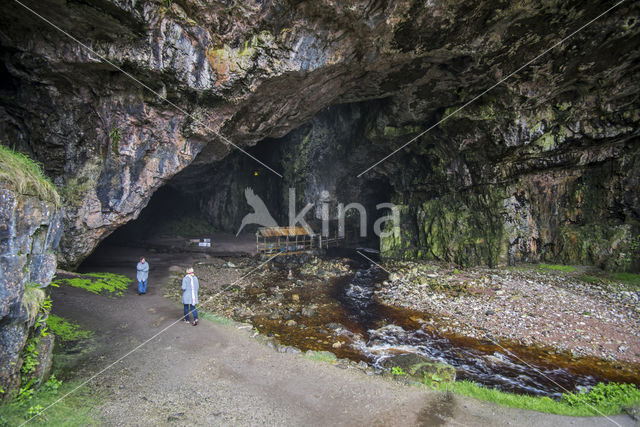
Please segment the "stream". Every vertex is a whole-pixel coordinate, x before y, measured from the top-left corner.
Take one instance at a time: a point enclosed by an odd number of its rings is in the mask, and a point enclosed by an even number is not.
[[[470,380],[486,386],[517,393],[558,398],[564,393],[595,385],[599,382],[638,382],[637,374],[624,373],[616,363],[588,357],[574,358],[571,354],[558,352],[552,349],[527,346],[504,340],[476,339],[451,333],[442,333],[444,321],[426,313],[379,304],[374,297],[376,287],[387,278],[387,273],[357,255],[351,257],[352,273],[331,279],[324,285],[307,285],[289,290],[306,301],[306,306],[319,307],[311,317],[289,311],[293,317],[284,317],[290,321],[279,320],[277,316],[256,316],[251,321],[263,334],[277,338],[282,345],[296,347],[302,350],[328,350],[343,358],[364,362],[381,371],[385,360],[401,354],[414,353],[438,362],[443,362],[455,367],[457,379]]]
[[[527,361],[505,348],[492,349],[490,344],[461,345],[441,335],[434,328],[412,327],[404,311],[379,305],[373,298],[376,283],[385,279],[387,275],[376,266],[366,266],[357,269],[353,276],[343,277],[336,281],[336,299],[347,311],[348,323],[360,325],[363,338],[352,343],[368,360],[375,367],[381,369],[383,360],[402,353],[416,353],[438,362],[443,362],[455,367],[458,379],[468,379],[487,386],[495,387],[501,390],[533,395],[541,395],[558,398],[564,392],[584,386],[593,386],[600,380],[592,375],[571,373],[568,369]]]

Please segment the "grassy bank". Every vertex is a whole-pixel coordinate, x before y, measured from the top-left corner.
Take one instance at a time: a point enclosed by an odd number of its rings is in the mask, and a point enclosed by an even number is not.
[[[200,318],[202,318],[217,324],[226,325],[232,325],[236,323],[234,320],[212,313],[202,310],[199,307],[197,310]]]
[[[495,389],[487,388],[469,381],[458,381],[448,384],[440,384],[436,389],[449,391],[454,393],[495,403],[505,406],[561,415],[574,416],[591,416],[614,415],[621,413],[625,408],[640,405],[640,390],[635,385],[610,383],[606,385],[600,384],[592,389],[589,393],[573,393],[565,394],[561,400],[556,400],[546,397],[537,397],[503,392]]]
[[[82,382],[76,381],[65,383],[60,382],[53,377],[28,399],[18,400],[0,405],[0,426],[17,426],[30,419],[29,424],[42,424],[60,426],[73,426],[96,425],[100,424],[91,409],[98,405],[100,401],[100,395],[95,394],[86,386],[65,397],[64,396],[77,388]]]
[[[3,184],[17,193],[37,197],[41,199],[53,202],[57,205],[60,205],[60,197],[55,187],[50,180],[44,173],[40,165],[22,153],[16,152],[0,144],[0,184]]]

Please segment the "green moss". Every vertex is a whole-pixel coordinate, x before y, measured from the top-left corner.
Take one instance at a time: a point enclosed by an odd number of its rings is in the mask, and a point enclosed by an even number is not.
[[[111,138],[111,143],[113,154],[117,156],[119,155],[119,143],[121,139],[120,129],[118,127],[114,127],[109,134],[110,140]]]
[[[501,192],[488,189],[486,194],[457,195],[451,194],[424,203],[418,208],[401,207],[401,222],[404,226],[387,237],[381,238],[380,244],[381,252],[384,257],[409,259],[419,256],[424,259],[454,262],[463,266],[482,264],[494,266],[502,262],[505,256],[507,246],[500,214],[502,198]],[[418,221],[418,235],[406,225]]]
[[[31,422],[57,426],[75,426],[100,425],[100,421],[94,418],[94,408],[100,404],[102,396],[94,393],[87,387],[78,388],[80,381],[61,384],[57,380],[58,386],[48,386],[48,382],[28,399],[20,402],[15,401],[0,405],[0,425],[21,425],[34,416]],[[63,399],[59,399],[63,396],[67,396]]]
[[[599,384],[592,392],[583,394],[569,394],[564,396],[562,400],[554,400],[548,397],[536,397],[503,392],[495,389],[490,389],[469,381],[457,381],[451,384],[443,383],[437,389],[449,391],[466,396],[472,397],[510,407],[519,408],[560,415],[583,416],[614,415],[620,413],[624,407],[634,405],[640,402],[640,393],[634,385],[618,385],[614,384],[604,385]]]
[[[632,253],[631,248],[633,238],[632,227],[627,224],[612,226],[598,224],[599,219],[597,213],[592,211],[593,205],[602,206],[588,189],[583,192],[576,191],[569,203],[573,210],[567,212],[567,216],[588,222],[585,226],[570,225],[559,227],[555,243],[554,251],[545,255],[544,261],[558,262],[570,265],[595,265],[610,271],[623,271],[628,269],[630,264],[633,260],[633,256],[626,256]]]
[[[541,269],[559,271],[568,272],[572,272],[576,270],[576,268],[572,266],[564,265],[544,264],[540,264],[539,267]]]
[[[549,151],[554,149],[555,147],[555,139],[552,133],[551,132],[547,132],[539,137],[540,138],[536,139],[535,144],[540,147],[543,151]]]
[[[47,322],[48,327],[56,337],[64,341],[75,341],[89,338],[93,336],[93,332],[82,328],[76,323],[68,321],[61,317],[56,315],[49,315]]]
[[[24,294],[22,300],[22,305],[28,314],[29,324],[33,324],[41,308],[41,304],[45,299],[45,294],[43,290],[38,287],[29,286],[25,286]]]
[[[69,180],[68,183],[60,188],[60,192],[66,202],[70,204],[75,205],[80,204],[84,200],[86,192],[92,188],[92,184],[89,178],[83,177],[74,177]]]
[[[603,279],[595,276],[587,275],[585,275],[580,277],[580,280],[585,281],[583,282],[594,284],[598,284],[603,283]]]
[[[246,40],[244,46],[244,48],[239,52],[239,56],[244,56],[249,55],[252,53],[253,49],[250,48],[249,40]]]
[[[328,363],[334,363],[337,361],[337,357],[333,353],[326,351],[312,351],[310,350],[304,353],[304,357],[311,360],[316,361]]]
[[[68,278],[56,279],[54,283],[58,285],[65,285],[84,289],[95,294],[114,294],[118,296],[122,296],[124,291],[129,283],[133,282],[133,280],[125,276],[112,273],[89,273],[87,274],[83,274],[73,278]]]
[[[383,136],[386,138],[393,138],[409,134],[417,133],[422,129],[418,126],[412,126],[408,125],[401,127],[385,126],[383,129]]]
[[[625,283],[630,284],[634,286],[640,286],[640,274],[629,273],[625,272],[619,272],[617,273],[613,273],[611,276],[614,280]]]
[[[476,105],[470,108],[464,108],[458,111],[457,111],[461,106],[454,106],[446,108],[443,114],[442,118],[445,118],[453,114],[459,118],[466,118],[475,121],[484,121],[495,120],[497,117],[495,107],[490,103]]]
[[[14,151],[4,146],[0,145],[0,184],[3,184],[12,190],[20,194],[28,195],[38,197],[44,200],[54,202],[56,205],[60,205],[60,197],[55,187],[50,180],[44,173],[40,165],[24,154]]]
[[[531,128],[529,132],[530,136],[532,136],[538,132],[542,127],[542,122],[538,122],[536,125]]]
[[[198,309],[197,312],[198,310],[199,317],[218,324],[225,325],[232,325],[236,323],[231,319],[212,313],[202,310]]]

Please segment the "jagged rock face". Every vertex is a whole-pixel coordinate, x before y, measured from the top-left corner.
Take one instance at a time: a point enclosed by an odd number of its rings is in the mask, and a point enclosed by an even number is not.
[[[62,213],[53,203],[40,200],[34,197],[20,195],[8,189],[0,188],[0,349],[0,385],[9,396],[19,386],[21,364],[20,353],[36,321],[36,315],[39,310],[39,300],[45,297],[40,289],[29,289],[31,305],[24,302],[27,283],[37,284],[44,288],[49,284],[56,270],[56,260],[54,252],[62,233]],[[42,377],[46,376],[51,364],[50,357],[53,346],[53,338],[47,338],[41,342],[41,357],[42,365],[38,374]]]
[[[396,1],[314,1],[232,2],[92,0],[84,3],[28,2],[30,6],[98,52],[92,54],[16,4],[0,17],[4,30],[0,38],[3,57],[0,120],[0,136],[5,143],[35,155],[64,189],[67,206],[59,260],[74,266],[116,227],[136,217],[158,187],[195,160],[214,171],[232,149],[217,134],[244,148],[267,138],[280,138],[332,104],[359,102],[370,121],[354,134],[352,142],[360,155],[343,159],[341,170],[361,171],[488,88],[608,8],[579,2],[508,2]],[[622,232],[626,243],[638,230],[637,160],[638,88],[639,5],[631,3],[620,6],[365,175],[369,182],[389,182],[409,227],[381,243],[386,253],[492,264],[508,258],[533,260],[553,256],[595,261],[599,256],[577,249],[577,240],[591,238],[584,227],[598,225],[603,247],[615,243]],[[162,96],[156,96],[97,58],[102,54]],[[596,182],[600,187],[577,193],[578,186]],[[312,189],[313,167],[310,174],[300,186]],[[217,212],[223,205],[211,201],[208,208]],[[608,207],[593,208],[596,199]]]

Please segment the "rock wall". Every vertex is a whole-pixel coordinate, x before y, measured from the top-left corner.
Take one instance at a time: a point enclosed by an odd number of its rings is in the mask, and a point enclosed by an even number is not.
[[[5,392],[2,397],[11,396],[20,386],[20,370],[22,366],[21,352],[29,337],[38,333],[36,323],[41,301],[46,297],[41,289],[49,284],[56,270],[56,259],[54,251],[60,241],[62,230],[62,213],[53,203],[44,201],[34,197],[21,195],[7,189],[0,188],[0,349],[0,386]],[[37,373],[39,378],[45,377],[51,364],[51,354],[53,347],[53,336],[48,336],[39,341],[40,366]]]
[[[92,48],[90,52],[19,5],[7,8],[0,18],[4,31],[0,36],[1,74],[0,99],[0,138],[43,162],[63,193],[67,207],[58,257],[63,266],[74,267],[112,231],[140,214],[155,190],[192,164],[214,176],[225,168],[222,161],[237,146],[247,148],[267,139],[281,138],[311,120],[312,124],[292,135],[303,153],[290,153],[290,161],[306,170],[290,176],[283,189],[293,182],[305,199],[317,199],[324,187],[364,189],[389,182],[394,201],[402,206],[410,229],[381,243],[387,254],[494,264],[506,260],[562,259],[618,266],[629,241],[637,235],[636,152],[640,31],[640,4],[623,3],[562,43],[558,42],[612,6],[576,1],[478,2],[402,0],[398,1],[237,1],[206,3],[194,0],[97,0],[70,2],[26,0],[25,4]],[[605,187],[585,191],[611,204],[597,212],[584,207],[576,218],[571,212],[582,177],[588,181],[604,174]],[[343,171],[358,173],[451,113],[444,123],[366,174],[362,185]],[[225,209],[236,208],[227,188],[203,201],[212,218],[226,218]],[[314,172],[304,162],[321,153],[334,160],[340,179]],[[360,121],[345,107],[343,121],[331,126],[320,112],[340,104],[359,104]],[[557,43],[554,49],[467,107],[466,103]],[[349,134],[349,144],[320,129],[343,130],[345,122],[362,127]],[[550,201],[538,193],[561,191],[561,199]],[[138,82],[103,61],[101,56],[124,70]],[[333,153],[317,144],[336,144]],[[460,224],[461,230],[445,230],[449,224]],[[243,185],[232,179],[225,187]],[[345,147],[357,148],[355,157]],[[227,229],[236,220],[224,220]]]
[[[401,205],[406,226],[381,242],[382,249],[388,256],[421,258],[454,261],[463,265],[483,264],[494,265],[544,261],[561,263],[594,265],[613,270],[638,270],[640,266],[640,202],[637,191],[640,174],[640,148],[638,136],[638,109],[611,92],[600,94],[609,104],[587,109],[592,96],[576,96],[575,106],[561,105],[510,115],[508,110],[485,105],[467,112],[468,118],[454,118],[441,129],[424,152],[417,155],[428,168],[427,176],[415,178],[422,168],[413,169],[408,192],[397,196],[396,201]],[[483,116],[487,110],[492,111],[488,117]],[[592,117],[597,110],[598,120]]]

